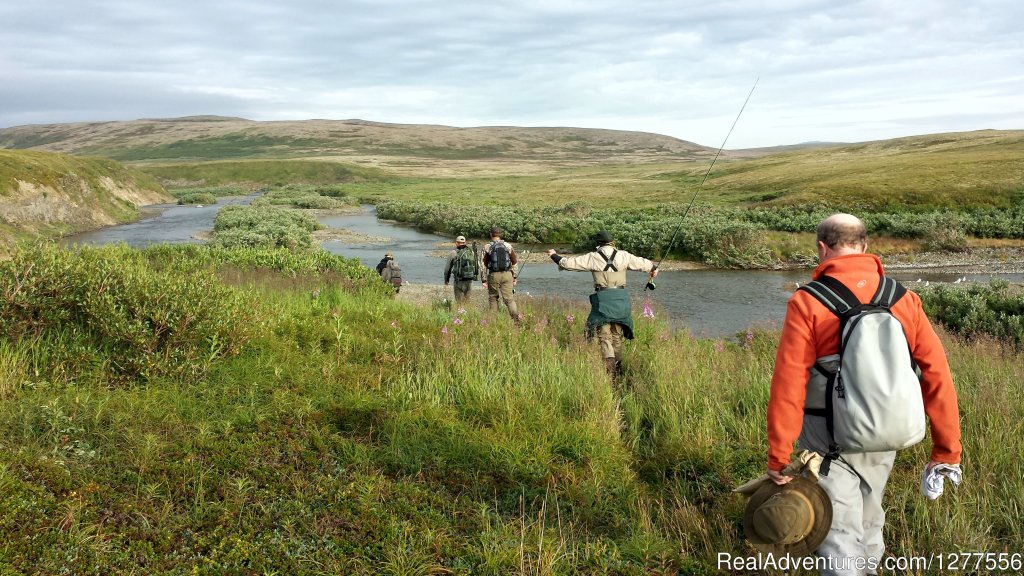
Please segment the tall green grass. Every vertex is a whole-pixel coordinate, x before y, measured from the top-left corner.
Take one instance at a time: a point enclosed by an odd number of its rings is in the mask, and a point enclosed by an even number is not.
[[[716,553],[755,554],[741,536],[742,499],[730,489],[762,471],[766,460],[765,408],[777,334],[758,330],[723,340],[699,340],[656,319],[637,318],[637,338],[624,346],[625,381],[616,387],[605,377],[596,349],[582,337],[583,304],[575,302],[525,301],[523,327],[485,311],[413,306],[394,299],[371,274],[342,283],[336,273],[305,266],[301,274],[238,265],[256,260],[255,250],[232,261],[207,254],[196,261],[254,297],[264,319],[237,354],[215,358],[201,379],[165,375],[140,386],[109,387],[101,379],[40,378],[32,367],[60,342],[0,339],[0,562],[7,571],[28,573],[189,574],[713,574]],[[1019,551],[1024,543],[1018,497],[1024,486],[1021,466],[1024,365],[1019,353],[994,341],[965,342],[945,337],[963,413],[965,483],[932,503],[918,493],[919,474],[928,457],[926,443],[900,453],[887,493],[889,552],[900,555],[961,550]],[[157,271],[189,253],[164,248],[143,257]]]

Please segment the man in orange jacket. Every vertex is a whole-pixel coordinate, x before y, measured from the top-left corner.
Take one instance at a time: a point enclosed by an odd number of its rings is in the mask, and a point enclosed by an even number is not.
[[[805,414],[805,408],[822,405],[821,390],[809,385],[815,360],[838,353],[840,321],[811,294],[798,290],[789,300],[780,343],[776,357],[767,411],[769,450],[767,474],[779,485],[792,479],[779,473],[789,462],[795,440],[803,448],[826,454],[830,440],[824,417]],[[874,572],[862,567],[865,563],[876,566],[884,551],[882,532],[885,516],[881,500],[895,457],[895,451],[844,455],[832,464],[828,476],[822,476],[820,482],[833,503],[833,520],[829,534],[816,552],[818,556],[831,557],[837,570],[822,570],[822,574],[863,574]],[[944,349],[923,310],[919,296],[909,291],[890,310],[904,327],[912,356],[922,372],[921,388],[926,413],[929,417],[933,444],[929,468],[938,463],[959,464],[961,454],[960,431],[957,397]],[[861,220],[849,214],[835,214],[822,221],[817,230],[817,245],[820,263],[813,273],[814,280],[826,275],[836,278],[863,302],[869,302],[879,285],[884,270],[878,257],[866,253],[866,228]]]

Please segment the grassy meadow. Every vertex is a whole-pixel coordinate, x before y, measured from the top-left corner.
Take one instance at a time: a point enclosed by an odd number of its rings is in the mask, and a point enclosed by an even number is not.
[[[581,302],[540,301],[527,304],[522,328],[515,328],[506,315],[395,301],[370,269],[327,253],[190,246],[82,248],[75,253],[46,245],[23,247],[0,267],[0,572],[52,574],[517,574],[576,575],[714,574],[716,553],[755,554],[741,534],[742,499],[729,490],[762,472],[766,457],[765,408],[777,334],[757,331],[711,341],[670,329],[663,318],[637,318],[637,339],[625,346],[626,381],[613,387],[582,332],[587,310]],[[886,536],[891,554],[904,556],[957,551],[1021,552],[1024,546],[1019,504],[1024,478],[1018,455],[1024,451],[1024,364],[1020,350],[980,334],[968,341],[943,334],[962,404],[965,483],[932,503],[917,488],[929,443],[901,452],[888,491]]]

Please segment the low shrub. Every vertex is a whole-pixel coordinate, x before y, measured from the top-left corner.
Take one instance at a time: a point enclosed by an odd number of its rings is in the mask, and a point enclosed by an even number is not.
[[[140,254],[156,267],[181,267],[204,268],[217,272],[229,267],[242,271],[265,271],[282,274],[288,277],[335,275],[348,279],[345,283],[357,290],[367,290],[384,295],[393,295],[393,291],[382,282],[374,269],[365,266],[356,258],[347,258],[319,249],[304,251],[295,251],[284,248],[259,248],[238,246],[230,247],[207,244],[156,244],[142,250]]]
[[[385,201],[376,205],[379,218],[411,223],[427,231],[487,238],[491,225],[501,226],[508,241],[526,243],[571,244],[576,251],[593,250],[593,234],[602,229],[612,232],[619,247],[639,255],[654,259],[670,256],[693,258],[717,267],[732,268],[761,268],[774,266],[783,252],[770,248],[765,232],[813,233],[824,218],[836,212],[861,214],[870,235],[923,240],[924,249],[935,251],[964,251],[968,249],[968,235],[1011,238],[1024,237],[1024,205],[1008,210],[980,210],[953,212],[947,210],[868,212],[862,207],[839,207],[822,203],[788,207],[718,208],[696,206],[687,213],[685,203],[643,208],[592,208],[580,200],[558,207],[539,206],[527,207],[460,205],[435,202]],[[805,264],[808,258],[807,252],[800,251],[791,262]],[[673,242],[673,231],[679,229]]]
[[[217,198],[213,194],[205,193],[198,193],[194,194],[189,194],[178,196],[178,205],[201,204],[214,204],[217,202]]]
[[[344,188],[339,186],[290,185],[267,192],[253,202],[253,206],[285,206],[303,209],[322,209],[326,210],[335,209],[358,205],[358,201],[352,197],[348,196]]]
[[[323,228],[312,216],[280,208],[252,206],[227,206],[218,212],[214,225],[213,245],[221,247],[274,248],[285,248],[293,250],[308,250],[313,246],[311,232]]]
[[[197,195],[209,195],[215,197],[238,196],[243,196],[252,192],[252,189],[247,189],[237,186],[214,186],[210,187],[192,187],[172,189],[168,190],[171,195],[179,199],[183,197]]]
[[[258,330],[260,319],[259,306],[243,293],[222,284],[212,273],[189,266],[183,261],[157,269],[150,266],[140,253],[124,246],[84,247],[72,252],[48,243],[18,247],[9,260],[0,263],[0,334],[8,340],[47,343],[38,347],[49,351],[42,371],[71,378],[87,372],[97,372],[114,381],[143,381],[161,377],[201,377],[215,360],[237,354]]]
[[[987,284],[969,285],[965,287],[948,285],[939,285],[921,290],[919,294],[929,317],[943,324],[949,331],[968,338],[986,335],[1012,343],[1018,347],[1024,346],[1024,292],[1001,280],[994,280]]]
[[[924,237],[923,246],[925,250],[932,251],[963,252],[969,249],[966,233],[964,231],[961,219],[958,215],[949,213],[937,213],[930,218],[930,225]]]

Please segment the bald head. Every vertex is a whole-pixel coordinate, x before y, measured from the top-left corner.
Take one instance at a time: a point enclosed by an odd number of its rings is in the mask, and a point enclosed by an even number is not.
[[[838,213],[830,216],[821,222],[817,229],[817,241],[823,243],[830,249],[847,248],[857,248],[862,251],[866,246],[867,237],[865,224],[858,218],[852,215],[843,213]]]

